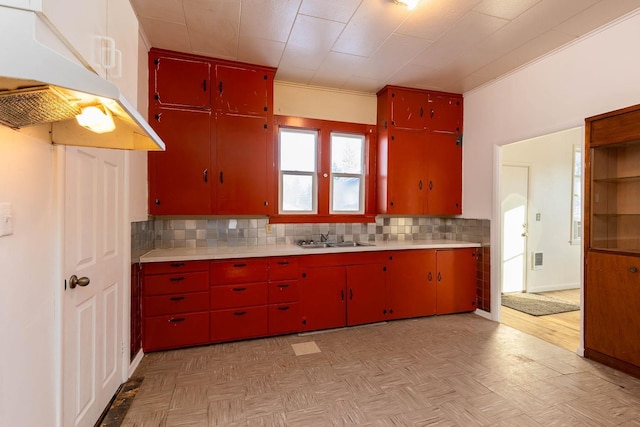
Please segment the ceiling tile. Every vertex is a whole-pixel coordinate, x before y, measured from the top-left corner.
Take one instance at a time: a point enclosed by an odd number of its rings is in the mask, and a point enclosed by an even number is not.
[[[279,68],[276,73],[275,79],[281,81],[304,84],[309,84],[314,74],[314,70],[295,67],[296,66],[289,66],[285,68]]]
[[[329,52],[320,66],[317,71],[311,82],[312,84],[320,86],[337,87],[342,87],[349,77],[366,65],[367,58],[335,52]],[[341,70],[338,72],[335,70]]]
[[[469,9],[481,1],[479,0],[424,0],[413,10],[407,18],[395,31],[395,33],[432,40],[436,39],[465,15]]]
[[[315,70],[319,67],[344,28],[344,24],[339,22],[302,15],[298,15],[285,48],[281,63],[281,65],[290,66]]]
[[[360,4],[363,0],[303,0],[299,13],[306,15],[345,23],[349,21]]]
[[[172,23],[152,19],[142,18],[140,21],[145,30],[146,35],[153,47],[183,52],[192,52],[186,25],[182,24]]]
[[[390,1],[370,0],[363,0],[353,17],[349,22],[337,41],[332,50],[336,52],[368,57],[376,51],[379,47],[408,15],[409,11],[404,7],[400,7]]]
[[[282,42],[286,42],[294,22],[301,0],[251,0],[250,2],[245,0],[242,4],[242,11],[240,32],[242,36],[246,37],[257,38]]]
[[[182,0],[132,0],[131,3],[138,16],[141,17],[176,23],[185,23],[185,19],[182,4]]]
[[[232,59],[237,57],[240,14],[240,0],[222,0],[214,2],[203,0],[184,0],[185,14],[192,48],[194,52],[211,56]]]
[[[408,63],[414,57],[428,46],[431,42],[427,40],[395,34],[389,37],[383,44],[367,61],[364,67],[360,68],[356,75],[360,77],[365,77],[377,80],[387,79],[398,67]]]
[[[240,37],[238,53],[238,61],[272,67],[277,67],[280,62],[285,46],[285,43],[261,39],[255,39],[247,37]]]
[[[507,24],[510,21],[474,12],[469,12],[441,37],[432,44],[413,60],[411,64],[432,66],[436,64],[449,62],[462,54],[469,49],[479,44],[486,38]]]
[[[541,0],[519,0],[515,1],[511,0],[484,0],[473,9],[474,11],[493,16],[510,20],[514,19]]]
[[[576,36],[581,36],[619,17],[640,7],[640,0],[617,0],[613,1],[600,1],[589,8],[554,27],[555,30]]]

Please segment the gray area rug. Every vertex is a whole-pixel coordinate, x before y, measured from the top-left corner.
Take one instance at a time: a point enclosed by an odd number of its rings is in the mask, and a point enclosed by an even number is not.
[[[573,311],[580,310],[580,306],[566,301],[533,293],[511,293],[502,295],[502,305],[521,312],[535,316],[542,316]]]

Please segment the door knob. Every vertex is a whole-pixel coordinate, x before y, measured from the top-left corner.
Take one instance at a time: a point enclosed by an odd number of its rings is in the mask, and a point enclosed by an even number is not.
[[[527,237],[528,235],[528,233],[526,232],[524,232],[520,235],[523,237]]]
[[[72,290],[73,289],[77,286],[85,287],[85,286],[89,285],[90,281],[90,279],[86,277],[83,277],[79,278],[75,275],[72,275],[69,279],[69,286]]]

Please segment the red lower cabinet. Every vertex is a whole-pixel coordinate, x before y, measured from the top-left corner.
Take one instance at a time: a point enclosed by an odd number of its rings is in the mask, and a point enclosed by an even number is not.
[[[269,335],[277,335],[297,332],[300,328],[300,317],[299,302],[292,302],[290,303],[270,304],[268,310],[268,331]]]
[[[178,314],[151,317],[145,318],[143,334],[143,350],[150,351],[184,347],[205,344],[209,342],[209,312],[199,312],[201,313]]]
[[[476,308],[476,292],[477,250],[473,248],[464,248],[466,249],[436,250],[437,275],[436,308],[437,314],[447,314],[474,311]]]
[[[344,266],[324,267],[314,267],[301,267],[301,280],[300,278],[302,309],[302,330],[307,331],[343,327],[346,323],[346,275]]]
[[[267,335],[268,310],[266,305],[261,306],[247,307],[243,307],[224,310],[211,311],[211,341],[215,342],[235,340],[258,337]]]
[[[387,267],[388,271],[387,292],[388,319],[399,319],[434,315],[436,311],[436,252],[432,250],[407,250],[405,251],[396,251],[388,253]]]
[[[386,269],[384,264],[364,264],[346,266],[347,280],[347,325],[351,326],[356,325],[379,322],[385,320],[386,313],[385,284],[385,275]]]
[[[143,323],[143,348],[145,352],[205,344],[209,342],[209,297],[208,286],[209,278],[208,263],[196,262],[154,263],[143,265],[142,303]]]

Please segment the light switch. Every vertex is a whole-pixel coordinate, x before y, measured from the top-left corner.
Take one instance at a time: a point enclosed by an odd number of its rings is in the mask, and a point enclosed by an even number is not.
[[[12,203],[0,203],[0,237],[4,236],[13,235],[13,228]]]

